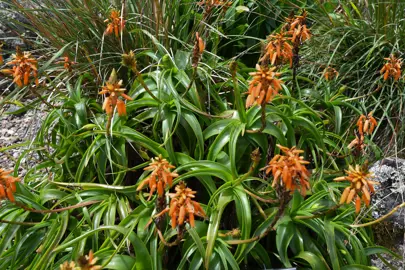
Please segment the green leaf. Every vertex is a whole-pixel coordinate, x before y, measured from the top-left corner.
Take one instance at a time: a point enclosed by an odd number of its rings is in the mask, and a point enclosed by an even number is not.
[[[136,260],[137,259],[127,255],[115,255],[109,263],[104,267],[107,269],[123,270],[132,269],[135,264]]]
[[[340,269],[345,270],[379,270],[379,268],[370,266],[360,265],[353,264],[353,265],[344,266]]]
[[[295,226],[294,226],[293,222],[289,221],[287,222],[282,223],[277,227],[276,234],[276,244],[279,256],[281,261],[285,267],[292,267],[287,254],[287,250],[290,243],[294,235]]]
[[[335,239],[335,233],[333,223],[328,220],[324,220],[324,236],[326,240],[327,248],[328,254],[329,252],[329,257],[332,263],[333,270],[337,270],[341,269],[340,266],[336,248]]]
[[[303,259],[309,263],[312,269],[326,270],[328,269],[327,266],[323,260],[314,254],[308,251],[302,251],[295,257],[298,258]]]
[[[380,254],[382,253],[389,254],[396,258],[401,259],[402,259],[402,256],[396,253],[385,247],[381,246],[371,246],[373,247],[368,247],[364,248],[364,253],[368,256],[376,254]]]

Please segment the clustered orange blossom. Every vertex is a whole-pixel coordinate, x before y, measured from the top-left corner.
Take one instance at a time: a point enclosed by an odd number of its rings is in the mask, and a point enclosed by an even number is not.
[[[332,67],[328,66],[324,71],[324,77],[327,81],[332,80],[337,77],[338,77],[339,73],[337,70]]]
[[[368,207],[370,203],[371,194],[375,192],[374,185],[379,183],[371,180],[373,176],[365,167],[361,167],[359,164],[354,167],[349,165],[349,170],[345,170],[347,176],[338,177],[333,180],[338,181],[350,181],[350,186],[346,188],[342,194],[340,201],[340,205],[341,204],[345,203],[348,204],[355,200],[356,213],[360,213],[361,203],[362,200]]]
[[[362,114],[359,118],[356,124],[358,128],[358,130],[355,140],[354,138],[348,146],[349,149],[356,148],[354,149],[362,150],[364,147],[364,135],[371,135],[377,125],[377,123],[376,119],[372,116],[373,112],[371,112],[366,116]]]
[[[297,47],[305,41],[309,39],[311,35],[310,31],[305,24],[307,15],[305,10],[302,15],[293,17],[294,18],[288,18],[286,24],[282,28],[280,33],[273,35],[269,35],[268,39],[268,44],[266,45],[265,52],[264,56],[259,61],[264,62],[268,59],[272,65],[277,64],[283,64],[288,62],[292,68],[294,53],[293,47]],[[291,42],[293,46],[290,44]]]
[[[178,174],[169,170],[176,168],[172,165],[165,159],[160,155],[158,157],[152,158],[151,162],[148,167],[144,168],[145,171],[152,171],[152,173],[145,179],[141,182],[142,183],[138,186],[137,191],[141,191],[143,187],[148,184],[150,191],[148,201],[157,189],[158,195],[163,197],[164,191],[165,186],[171,187],[173,178],[178,177]]]
[[[108,35],[112,34],[114,32],[115,35],[118,39],[119,35],[119,32],[123,31],[123,30],[125,27],[125,21],[120,15],[120,11],[115,9],[112,9],[110,13],[110,17],[103,22],[108,22],[107,27],[105,31],[105,34]]]
[[[195,198],[196,191],[186,187],[185,182],[180,182],[175,188],[176,193],[172,194],[169,193],[170,199],[171,197],[170,207],[163,210],[158,216],[162,215],[168,212],[171,219],[171,225],[173,229],[186,223],[189,223],[191,227],[195,227],[195,216],[199,216],[205,218],[205,213],[200,204],[192,199]]]
[[[16,177],[13,177],[9,175],[12,171],[6,171],[2,169],[0,169],[0,200],[4,199],[6,198],[12,202],[14,202],[15,201],[13,193],[17,192],[16,191],[16,182],[20,181],[20,179]]]
[[[389,58],[383,58],[387,61],[381,69],[380,72],[380,73],[385,75],[383,76],[384,80],[386,80],[390,77],[394,78],[395,82],[396,81],[401,77],[401,71],[402,59],[400,58],[396,58],[393,54],[392,56],[391,54]]]
[[[276,67],[269,68],[256,64],[256,72],[249,73],[253,78],[249,83],[248,96],[246,102],[246,108],[247,108],[253,105],[258,105],[264,107],[265,103],[271,102],[275,95],[277,95],[279,91],[282,88],[281,85],[283,83],[280,79],[276,78],[282,74],[275,71]]]
[[[202,38],[200,37],[198,32],[196,32],[196,40],[193,48],[192,65],[193,67],[197,67],[198,63],[205,48],[205,44]]]
[[[273,157],[269,164],[265,167],[267,176],[271,172],[274,179],[271,187],[283,186],[286,191],[292,191],[299,189],[302,195],[305,196],[307,191],[310,187],[308,180],[309,180],[310,174],[305,165],[309,164],[309,162],[303,159],[305,158],[299,155],[305,151],[297,149],[295,147],[289,148],[279,145],[276,146],[282,151],[282,154],[279,154]]]
[[[72,67],[73,63],[69,58],[69,56],[65,56],[64,59],[64,69],[65,69],[70,72],[72,71]]]
[[[108,115],[112,115],[117,106],[118,116],[126,116],[126,106],[124,100],[120,99],[120,97],[126,100],[134,100],[127,95],[123,93],[126,89],[125,88],[121,88],[122,84],[122,80],[118,80],[116,72],[114,68],[105,86],[102,87],[102,91],[98,93],[103,96],[104,94],[109,95],[105,98],[102,109],[105,110]]]
[[[90,254],[83,256],[81,256],[78,260],[78,266],[76,266],[75,262],[71,261],[72,262],[64,262],[64,263],[60,265],[60,270],[98,270],[102,269],[102,267],[98,265],[96,265],[98,258],[94,257],[93,251],[91,249],[89,253]]]
[[[203,1],[197,2],[197,5],[202,6],[203,6],[207,9],[211,9],[214,7],[220,7],[224,9],[225,12],[232,4],[232,1],[228,1],[212,0],[201,0]]]
[[[270,61],[271,65],[287,63],[290,63],[290,67],[292,66],[293,56],[293,52],[292,47],[289,43],[289,41],[292,38],[285,35],[287,34],[282,32],[274,35],[269,35],[268,39],[268,43],[265,49],[265,53],[263,57],[258,61],[263,61],[267,59],[271,60]]]
[[[291,41],[293,43],[301,44],[305,41],[311,38],[312,35],[310,31],[307,27],[306,24],[307,16],[307,12],[304,10],[302,14],[293,18],[289,19],[287,19],[287,26],[289,26],[288,34],[292,36]]]
[[[13,60],[5,64],[8,65],[13,65],[12,69],[4,69],[0,71],[3,73],[12,75],[14,79],[13,82],[17,84],[20,87],[29,85],[29,79],[31,75],[35,80],[35,82],[38,86],[38,75],[37,68],[38,64],[35,58],[31,57],[31,53],[27,52],[22,52],[18,45],[16,49],[16,54],[12,55]]]

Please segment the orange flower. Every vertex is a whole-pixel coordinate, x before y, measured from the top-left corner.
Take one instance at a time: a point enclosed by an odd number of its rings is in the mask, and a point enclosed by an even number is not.
[[[370,112],[367,116],[367,118],[365,115],[361,115],[356,124],[358,128],[359,133],[362,137],[365,134],[370,135],[372,134],[374,130],[377,125],[377,121],[375,119],[372,115],[373,112]]]
[[[20,87],[28,85],[30,76],[34,77],[36,85],[38,85],[37,70],[37,60],[31,57],[31,53],[27,52],[21,52],[21,50],[18,46],[16,49],[16,54],[12,55],[13,60],[5,64],[8,65],[13,65],[12,69],[8,69],[2,70],[0,72],[12,75],[14,78],[13,82],[14,82]]]
[[[293,55],[293,51],[291,46],[288,42],[288,40],[292,38],[290,38],[286,37],[284,33],[280,33],[275,35],[270,35],[268,38],[269,43],[267,45],[265,49],[265,55],[259,60],[262,61],[268,58],[270,61],[272,65],[277,64],[279,64],[289,62],[291,67],[292,65]]]
[[[102,91],[98,94],[108,94],[103,104],[103,110],[105,110],[108,115],[112,115],[115,108],[117,107],[118,115],[121,116],[126,116],[126,107],[125,103],[122,99],[118,98],[121,97],[126,100],[134,100],[127,95],[123,93],[126,89],[125,88],[121,88],[122,84],[122,80],[118,81],[117,76],[115,69],[113,69],[109,79],[106,83],[106,85],[102,87]]]
[[[135,54],[132,50],[127,54],[122,54],[122,59],[121,64],[126,67],[134,71],[137,69],[137,63],[135,55]]]
[[[205,6],[206,9],[211,9],[214,7],[221,7],[225,11],[232,5],[232,1],[228,1],[212,0],[203,0],[199,2],[197,2],[197,5],[201,6]]]
[[[325,69],[324,74],[324,76],[327,81],[331,80],[338,77],[339,73],[339,72],[335,71],[337,70],[329,66]]]
[[[192,65],[193,67],[197,67],[198,63],[205,48],[205,44],[202,38],[200,37],[198,32],[196,32],[196,39],[193,50],[192,61]]]
[[[352,140],[348,146],[348,149],[353,149],[353,148],[359,151],[363,150],[365,146],[364,140],[364,136],[359,134],[357,134],[355,139]]]
[[[76,269],[76,265],[75,262],[71,261],[70,263],[66,261],[65,263],[64,261],[64,263],[60,265],[60,270],[74,270]]]
[[[191,227],[195,227],[195,215],[205,218],[205,213],[200,204],[191,199],[195,197],[196,191],[191,190],[190,188],[186,188],[185,182],[180,182],[175,188],[176,194],[169,194],[170,198],[171,198],[170,207],[165,209],[160,213],[156,216],[160,216],[168,212],[171,219],[171,225],[174,230],[177,226],[181,226],[185,223],[189,223]]]
[[[119,36],[119,32],[122,32],[125,27],[125,21],[120,15],[120,11],[115,9],[112,9],[110,13],[110,15],[109,19],[107,19],[103,22],[109,22],[105,31],[105,35],[109,35],[113,33],[114,32],[116,37],[118,38]]]
[[[20,179],[16,177],[9,176],[9,174],[13,171],[5,171],[2,169],[0,169],[0,200],[7,198],[8,199],[12,202],[14,202],[15,201],[13,193],[17,192],[16,191],[16,186],[15,182],[21,181],[20,180]]]
[[[401,58],[397,58],[393,55],[391,54],[389,58],[383,58],[389,62],[385,63],[380,72],[382,75],[384,72],[384,80],[387,80],[389,76],[390,77],[393,77],[396,82],[401,76],[401,70],[402,60]]]
[[[170,171],[170,169],[174,169],[176,167],[172,165],[165,159],[160,155],[158,157],[152,158],[151,162],[148,167],[144,168],[145,171],[153,171],[146,179],[144,179],[138,187],[136,191],[140,191],[147,183],[149,186],[150,192],[148,200],[150,199],[153,194],[157,189],[159,197],[164,194],[164,188],[167,186],[171,187],[173,178],[178,177],[178,174]]]
[[[361,199],[368,207],[370,203],[371,194],[375,192],[374,185],[379,183],[369,180],[373,178],[372,174],[367,170],[365,166],[361,167],[357,164],[355,167],[349,166],[349,170],[345,170],[347,176],[339,177],[335,178],[334,181],[350,181],[351,185],[345,189],[341,196],[340,203],[341,204],[345,203],[348,204],[352,201],[355,201],[356,213],[360,213]]]
[[[80,267],[81,270],[98,270],[102,269],[101,266],[97,265],[95,265],[98,259],[99,258],[94,257],[93,251],[91,250],[90,249],[89,255],[81,256],[78,261],[78,263]]]
[[[304,152],[303,150],[299,150],[295,147],[289,148],[279,145],[276,146],[281,149],[282,153],[275,156],[273,158],[265,168],[267,176],[271,172],[274,179],[271,187],[281,186],[285,186],[285,190],[293,192],[295,190],[299,188],[302,195],[305,196],[307,189],[310,188],[308,180],[310,175],[309,171],[306,169],[305,165],[310,163],[304,159],[300,154]]]
[[[291,41],[293,42],[291,43],[296,43],[300,44],[309,39],[310,39],[311,35],[312,35],[310,31],[307,27],[305,23],[306,23],[307,16],[307,12],[304,10],[301,16],[296,16],[292,19],[288,19],[287,22],[287,26],[289,26],[289,30],[288,32],[292,37]]]
[[[270,102],[278,93],[281,88],[282,81],[276,78],[282,74],[274,71],[276,68],[274,67],[270,68],[256,65],[257,72],[248,73],[254,78],[249,82],[248,96],[246,102],[246,108],[247,108],[253,105],[258,105],[264,107],[266,103]]]
[[[65,69],[70,72],[72,71],[72,65],[75,63],[73,62],[69,59],[69,56],[65,56],[64,59],[64,69]]]

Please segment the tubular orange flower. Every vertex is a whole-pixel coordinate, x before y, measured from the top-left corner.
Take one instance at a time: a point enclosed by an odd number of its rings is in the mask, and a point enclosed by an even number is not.
[[[204,51],[205,47],[205,44],[202,38],[200,37],[198,32],[196,32],[196,39],[193,50],[192,61],[192,65],[193,67],[197,67],[198,63],[200,60],[201,56]]]
[[[268,38],[268,43],[265,49],[265,55],[259,60],[262,61],[269,59],[272,65],[276,64],[289,63],[291,68],[293,57],[293,51],[291,46],[288,42],[291,38],[286,37],[285,33],[281,33],[274,35],[270,35]]]
[[[365,145],[364,140],[364,136],[359,134],[356,134],[356,138],[352,140],[348,146],[347,145],[348,149],[357,149],[355,150],[360,151],[364,149]]]
[[[362,200],[368,207],[371,199],[371,194],[375,192],[374,185],[379,183],[378,182],[372,181],[373,175],[367,170],[365,166],[355,165],[355,167],[349,166],[349,170],[345,170],[347,176],[338,177],[333,180],[338,181],[348,181],[352,184],[348,187],[347,186],[342,194],[340,201],[340,205],[344,203],[348,204],[353,201],[355,201],[356,213],[360,213],[361,203]]]
[[[384,73],[383,79],[386,80],[390,77],[394,78],[395,82],[396,81],[401,77],[401,71],[402,59],[400,58],[396,58],[392,53],[389,58],[383,58],[387,61],[381,69],[380,71],[380,75]]]
[[[0,169],[0,200],[7,198],[8,199],[12,202],[14,202],[15,201],[13,193],[17,192],[16,191],[16,186],[15,182],[17,182],[21,180],[17,177],[13,177],[9,175],[12,171],[5,171],[2,169]]]
[[[74,270],[76,269],[76,265],[75,262],[71,261],[70,263],[66,261],[65,263],[64,261],[64,263],[60,265],[60,270]]]
[[[69,56],[65,56],[64,59],[64,69],[68,70],[70,72],[72,71],[72,67],[73,63],[69,58]]]
[[[203,6],[207,9],[211,9],[215,7],[221,7],[225,11],[232,5],[232,1],[228,1],[212,0],[203,0],[199,2],[197,2],[197,5],[202,6]]]
[[[102,269],[102,267],[98,265],[95,265],[98,259],[96,256],[95,258],[92,250],[90,250],[89,255],[82,256],[79,258],[78,263],[80,267],[81,270],[98,270]]]
[[[16,49],[16,54],[12,55],[13,60],[5,64],[8,65],[13,65],[12,69],[5,69],[0,71],[5,74],[11,74],[14,78],[13,82],[14,82],[20,87],[28,85],[29,81],[29,77],[32,76],[35,80],[36,85],[38,85],[37,70],[37,61],[35,58],[31,57],[31,53],[27,52],[22,52],[19,46]]]
[[[106,97],[102,107],[108,115],[112,115],[115,108],[117,106],[118,116],[126,116],[126,106],[124,101],[119,98],[120,97],[126,100],[134,100],[127,95],[123,93],[126,89],[125,88],[121,88],[122,84],[122,80],[118,81],[117,76],[115,69],[113,69],[109,79],[106,83],[106,85],[102,87],[102,91],[98,94],[107,94],[108,96]]]
[[[372,117],[373,112],[370,112],[367,116],[363,115],[361,115],[356,124],[357,125],[359,134],[362,136],[365,134],[367,135],[371,135],[373,132],[378,123],[377,122],[373,116]]]
[[[283,186],[285,190],[293,192],[294,190],[299,189],[302,195],[305,196],[306,192],[310,187],[308,180],[310,175],[309,171],[306,169],[305,165],[310,163],[304,159],[300,154],[304,152],[303,150],[299,150],[295,147],[289,148],[279,145],[276,146],[282,151],[282,154],[277,155],[273,157],[273,158],[265,168],[267,176],[271,172],[274,179],[272,185],[274,187],[279,186]]]
[[[119,32],[121,32],[124,30],[125,26],[125,21],[120,15],[120,11],[115,9],[112,9],[110,13],[109,19],[107,19],[103,22],[108,22],[107,27],[105,31],[105,35],[109,35],[113,33],[113,31],[115,35],[118,39],[119,35]]]
[[[205,218],[205,213],[200,204],[192,199],[195,197],[196,191],[194,191],[189,188],[187,188],[184,182],[180,182],[175,188],[176,194],[169,194],[170,198],[171,198],[170,207],[161,212],[169,212],[169,216],[171,217],[171,225],[174,230],[177,226],[181,226],[185,223],[189,223],[191,227],[195,227],[195,216],[199,216]]]
[[[170,171],[176,167],[172,165],[165,159],[160,155],[157,158],[152,158],[151,162],[148,167],[144,168],[145,171],[153,171],[146,179],[144,179],[138,187],[136,191],[140,191],[148,183],[150,191],[148,201],[157,189],[159,196],[163,196],[165,186],[171,187],[173,178],[178,177],[178,174]]]
[[[335,71],[337,70],[329,66],[325,69],[324,74],[324,76],[327,81],[332,80],[337,77],[339,76],[339,72]]]
[[[281,87],[282,81],[276,78],[282,74],[274,71],[276,69],[275,67],[269,68],[256,65],[257,72],[248,73],[254,78],[249,82],[248,96],[246,102],[246,108],[247,108],[253,105],[258,105],[264,107],[266,103],[271,102],[275,95],[277,95]]]
[[[292,19],[288,19],[287,22],[287,26],[289,26],[289,30],[288,32],[292,37],[291,39],[292,43],[302,44],[305,41],[309,39],[312,35],[310,31],[307,27],[305,23],[306,23],[307,16],[307,12],[304,10],[301,16],[296,16]]]

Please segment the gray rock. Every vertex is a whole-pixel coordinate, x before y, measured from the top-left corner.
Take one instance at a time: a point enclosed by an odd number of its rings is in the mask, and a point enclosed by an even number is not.
[[[375,179],[373,179],[381,184],[376,187],[376,192],[373,196],[371,211],[373,217],[377,219],[390,212],[391,210],[405,201],[405,159],[400,159],[388,158],[374,164],[369,170],[374,173]],[[405,247],[404,243],[405,239],[405,208],[401,208],[387,219],[381,222],[374,227],[375,236],[376,240],[376,244],[385,246],[403,257],[405,256]],[[381,256],[394,266],[398,270],[405,270],[405,261],[392,258],[391,256],[385,255]],[[389,269],[380,259],[376,258],[372,260],[373,265],[381,269]]]

